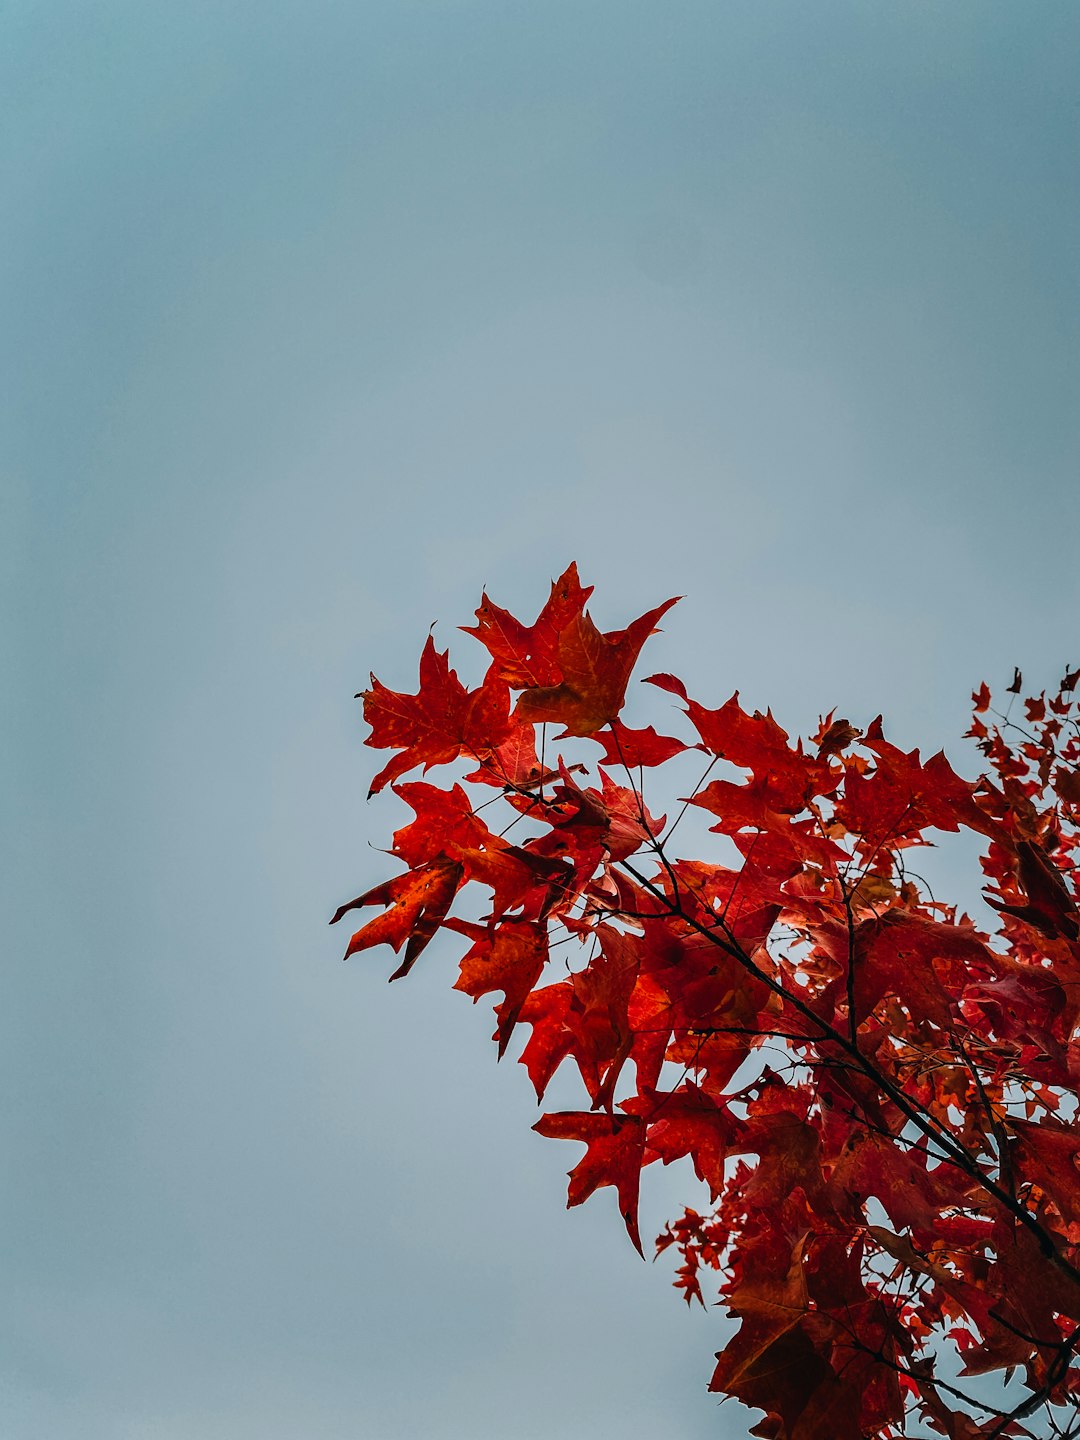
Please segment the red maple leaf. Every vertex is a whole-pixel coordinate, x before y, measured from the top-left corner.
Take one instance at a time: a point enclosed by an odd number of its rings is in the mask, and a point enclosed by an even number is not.
[[[480,640],[491,654],[499,677],[513,688],[542,687],[557,684],[561,677],[558,653],[561,633],[580,616],[593,588],[580,586],[576,564],[571,564],[560,578],[552,583],[551,592],[536,621],[527,627],[489,599],[486,592],[476,613],[477,625],[461,629]]]
[[[398,952],[405,943],[405,955],[402,963],[390,978],[397,979],[407,974],[442,922],[453,900],[462,877],[462,865],[443,858],[376,886],[338,909],[329,923],[334,924],[351,910],[371,905],[384,905],[389,907],[352,935],[344,958],[381,943],[388,943]]]
[[[385,687],[372,674],[370,690],[363,692],[364,717],[373,732],[365,743],[376,748],[401,749],[372,780],[369,795],[379,792],[385,785],[420,764],[426,769],[455,760],[462,752],[476,759],[488,755],[505,741],[511,730],[508,690],[491,672],[477,691],[468,691],[449,667],[447,653],[438,653],[430,635],[420,661],[420,686],[417,695],[400,694]]]
[[[586,1154],[570,1173],[569,1208],[581,1204],[599,1188],[610,1185],[616,1188],[620,1212],[635,1248],[642,1253],[638,1222],[638,1204],[641,1168],[644,1161],[645,1125],[636,1116],[599,1114],[594,1112],[567,1112],[546,1115],[532,1128],[545,1137],[583,1141],[587,1147]]]
[[[516,716],[534,722],[552,722],[564,726],[564,736],[591,736],[617,717],[622,706],[629,678],[643,643],[655,631],[657,622],[677,600],[671,599],[635,620],[625,630],[601,634],[587,613],[576,614],[559,633],[554,657],[559,683],[525,689],[517,702]]]
[[[481,934],[461,963],[460,975],[454,986],[476,1000],[493,991],[503,991],[504,1001],[497,1009],[499,1058],[504,1054],[526,998],[534,989],[548,959],[548,939],[546,925],[531,921],[507,921]]]
[[[611,767],[619,766],[630,770],[657,767],[689,748],[685,743],[675,738],[658,734],[654,728],[631,729],[616,719],[611,721],[608,729],[594,736],[604,747],[603,763]]]

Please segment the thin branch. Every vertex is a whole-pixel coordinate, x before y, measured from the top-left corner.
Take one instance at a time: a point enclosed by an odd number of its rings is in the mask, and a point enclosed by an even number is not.
[[[689,797],[684,800],[678,814],[659,843],[665,845],[669,842],[675,829],[688,810],[689,806],[693,803],[709,775],[715,767],[721,757],[714,755],[703,773],[693,788]]]

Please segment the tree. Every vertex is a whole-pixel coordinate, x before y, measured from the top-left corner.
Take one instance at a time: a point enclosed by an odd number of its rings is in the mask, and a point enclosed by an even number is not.
[[[570,1206],[609,1185],[638,1252],[638,1192],[643,1167],[689,1158],[711,1201],[671,1222],[656,1244],[677,1251],[681,1293],[703,1305],[711,1271],[737,1328],[718,1358],[710,1387],[766,1414],[750,1433],[775,1440],[858,1440],[903,1435],[914,1416],[950,1440],[1026,1435],[1037,1412],[1056,1435],[1080,1434],[1080,1135],[1075,1127],[1080,1066],[1080,914],[1076,905],[1080,807],[1080,669],[1066,674],[1056,694],[1026,700],[1022,723],[995,712],[985,684],[974,697],[973,735],[987,765],[974,783],[959,777],[941,753],[925,761],[885,740],[879,718],[864,733],[829,714],[808,744],[793,742],[770,713],[747,713],[736,694],[715,710],[699,704],[671,674],[647,680],[682,706],[684,738],[627,726],[620,717],[637,655],[673,601],[657,606],[619,632],[600,633],[585,608],[590,593],[570,566],[530,626],[484,597],[469,632],[491,660],[480,687],[468,690],[428,637],[415,695],[394,693],[374,678],[363,696],[370,746],[393,751],[370,790],[392,786],[416,816],[394,834],[392,852],[405,869],[338,910],[379,909],[349,940],[347,957],[385,942],[404,955],[390,979],[404,977],[439,931],[466,942],[456,987],[475,1000],[494,993],[500,1058],[519,1024],[531,1030],[521,1058],[540,1097],[563,1061],[577,1066],[590,1107],[542,1117],[537,1131],[587,1147],[570,1175]],[[909,862],[932,833],[964,830],[980,837],[989,929],[934,897]],[[648,810],[644,777],[700,758],[700,775],[671,824]],[[717,840],[712,859],[676,858],[673,835],[691,805],[707,813]],[[406,774],[457,764],[457,777],[438,785]]]

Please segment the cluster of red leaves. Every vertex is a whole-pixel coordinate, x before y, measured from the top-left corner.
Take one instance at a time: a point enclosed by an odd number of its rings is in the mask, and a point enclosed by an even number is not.
[[[570,1176],[570,1205],[609,1185],[638,1250],[638,1192],[643,1167],[688,1158],[712,1198],[710,1213],[688,1210],[657,1241],[681,1256],[676,1284],[704,1304],[702,1276],[713,1271],[736,1330],[718,1359],[711,1387],[766,1413],[751,1433],[776,1440],[862,1440],[903,1435],[912,1415],[951,1440],[1033,1434],[1023,1422],[1042,1406],[1051,1427],[1080,1400],[1080,1142],[1074,1122],[1080,1070],[1080,913],[1077,908],[1080,737],[1072,671],[1054,697],[1028,700],[1022,725],[992,714],[985,685],[975,697],[974,736],[988,759],[987,773],[970,784],[939,754],[926,761],[887,742],[877,721],[864,733],[830,715],[808,744],[793,743],[771,714],[747,713],[737,697],[709,710],[668,674],[649,678],[684,709],[685,739],[627,727],[620,718],[633,665],[671,600],[619,631],[601,634],[584,608],[590,594],[571,565],[531,626],[484,598],[470,631],[491,656],[484,682],[470,692],[428,639],[417,695],[397,694],[374,680],[363,698],[371,745],[395,752],[371,788],[393,787],[416,814],[393,838],[403,872],[340,909],[380,908],[349,942],[348,955],[384,942],[404,953],[396,979],[442,929],[468,942],[456,987],[475,999],[494,993],[500,1055],[519,1024],[531,1031],[521,1057],[540,1097],[564,1060],[577,1066],[591,1108],[543,1116],[536,1130],[587,1147]],[[905,861],[938,830],[981,836],[990,903],[1001,918],[993,936],[928,895]],[[686,801],[709,815],[720,861],[676,859],[666,823],[645,808],[643,776],[696,749],[705,772]],[[1004,1371],[996,1404],[965,1389],[961,1377]],[[401,782],[406,772],[456,763],[459,783]],[[455,899],[472,883],[484,898],[455,916]],[[944,1379],[937,1358],[952,1347],[960,1373]],[[491,801],[501,800],[510,823],[490,828]]]

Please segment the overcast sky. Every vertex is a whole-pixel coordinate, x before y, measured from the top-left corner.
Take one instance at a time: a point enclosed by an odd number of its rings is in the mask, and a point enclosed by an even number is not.
[[[389,951],[340,964],[343,937],[324,924],[338,902],[384,877],[396,801],[363,802],[375,766],[353,697],[369,673],[408,690],[429,624],[475,674],[477,647],[461,635],[485,583],[503,604],[535,614],[552,576],[577,557],[605,629],[681,593],[644,670],[673,669],[709,704],[736,689],[798,731],[833,705],[859,723],[882,711],[893,739],[958,757],[970,688],[1021,666],[1036,687],[1078,660],[1078,7],[1073,3],[772,3],[768,0],[390,0],[102,4],[0,4],[3,704],[5,980],[0,1039],[1,1430],[13,1440],[656,1440],[744,1436],[748,1414],[705,1393],[724,1321],[680,1305],[666,1260],[644,1267],[625,1239],[610,1191],[567,1213],[564,1175],[580,1151],[530,1133],[536,1107],[522,1067],[495,1063],[489,1012],[452,993],[453,950],[434,944],[408,982],[388,988]],[[646,1174],[643,1233],[696,1196],[691,1175]]]

